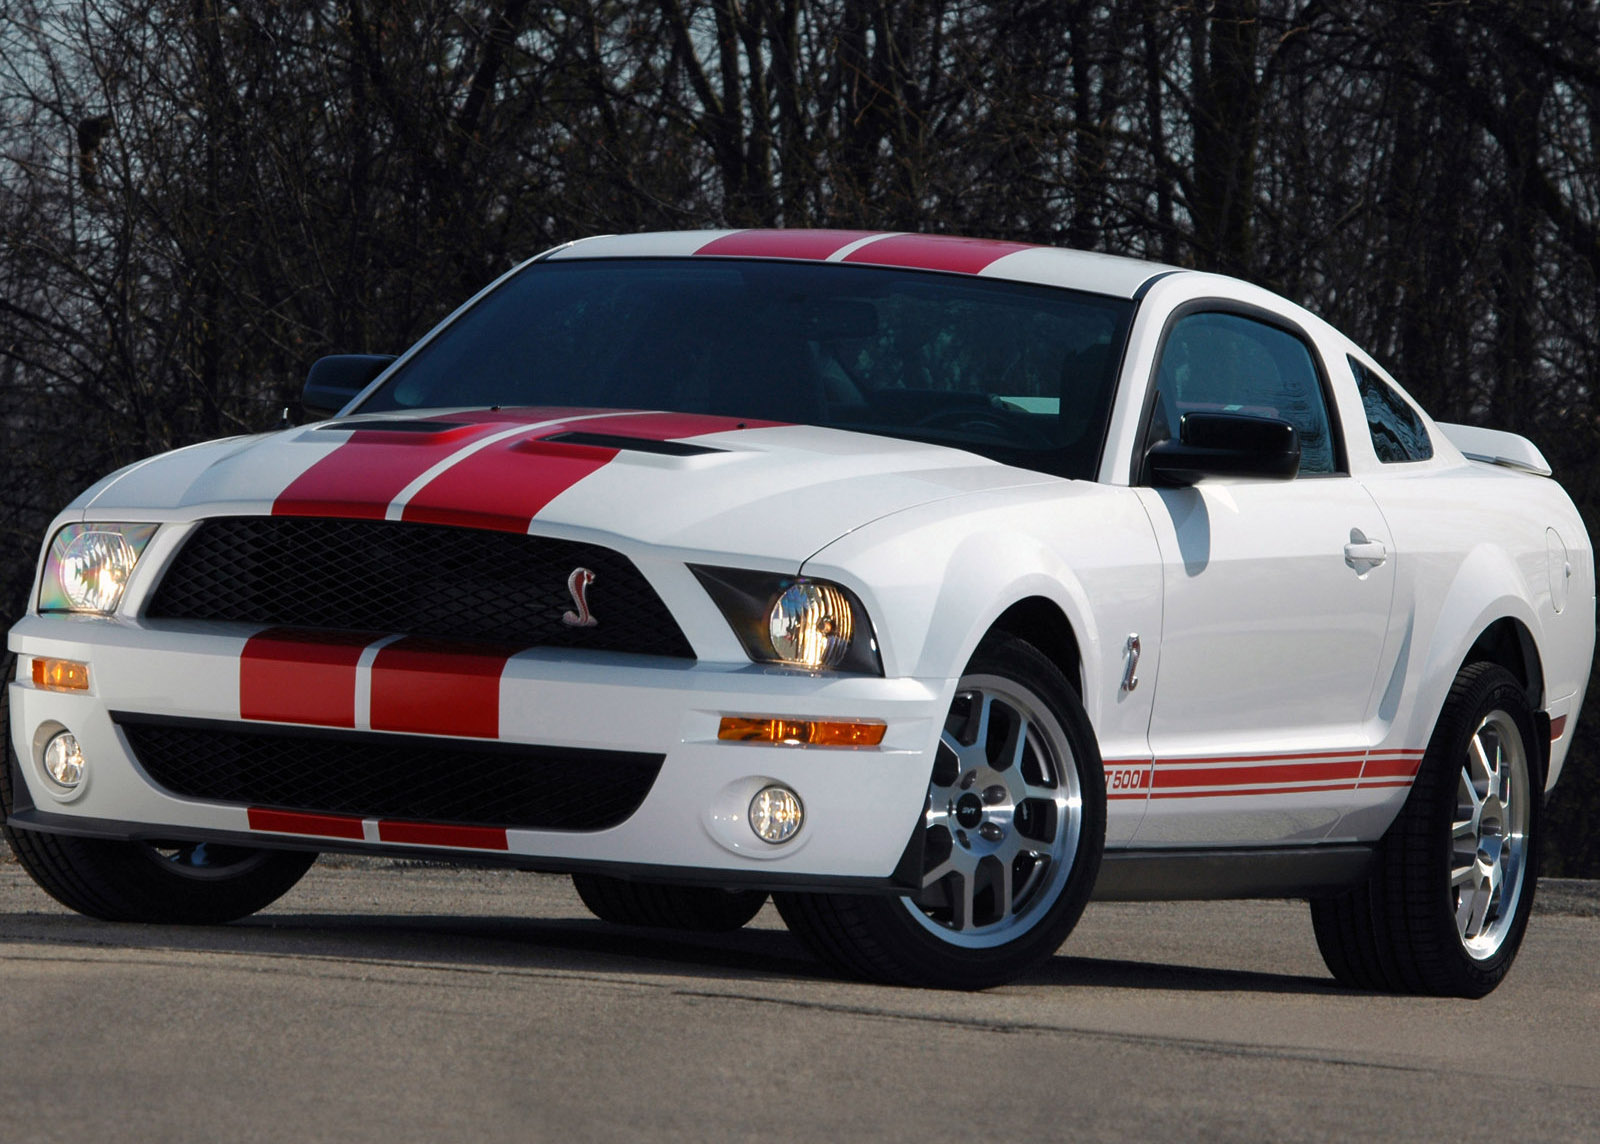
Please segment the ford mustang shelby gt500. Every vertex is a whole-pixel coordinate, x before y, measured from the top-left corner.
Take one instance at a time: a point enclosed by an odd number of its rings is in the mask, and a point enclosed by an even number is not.
[[[506,274],[400,357],[327,357],[311,370],[304,405],[333,419],[178,450],[122,469],[85,491],[49,529],[30,611],[9,633],[8,758],[0,776],[8,840],[39,885],[75,910],[109,919],[216,923],[265,907],[327,849],[489,861],[572,874],[588,906],[610,921],[712,928],[742,925],[772,892],[790,928],[836,968],[879,980],[980,988],[1026,972],[1057,949],[1090,898],[1305,897],[1334,977],[1358,987],[1480,996],[1502,979],[1520,943],[1534,896],[1542,805],[1568,754],[1594,648],[1593,556],[1582,522],[1531,442],[1503,432],[1434,423],[1366,353],[1307,311],[1242,281],[1117,258],[1009,243],[897,234],[746,230],[596,238],[559,247]]]

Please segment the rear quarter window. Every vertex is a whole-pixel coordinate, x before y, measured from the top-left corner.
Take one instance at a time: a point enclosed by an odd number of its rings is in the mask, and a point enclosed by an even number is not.
[[[1402,395],[1379,375],[1352,357],[1347,357],[1348,362],[1358,386],[1371,440],[1379,460],[1386,464],[1425,461],[1433,456],[1431,439],[1421,419]]]

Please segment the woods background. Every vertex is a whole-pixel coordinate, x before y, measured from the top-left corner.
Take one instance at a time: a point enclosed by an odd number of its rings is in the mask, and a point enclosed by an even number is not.
[[[1600,534],[1600,427],[1595,390],[1600,334],[1600,19],[1589,2],[1224,0],[1202,3],[939,0],[469,0],[243,0],[77,0],[0,4],[0,629],[23,612],[42,532],[59,507],[109,469],[193,440],[270,428],[322,353],[398,352],[493,275],[552,244],[593,233],[725,225],[835,226],[960,232],[1136,255],[1244,276],[1302,302],[1369,347],[1437,418],[1507,428],[1531,436]],[[1600,876],[1600,703],[1590,702],[1552,810],[1545,872]]]

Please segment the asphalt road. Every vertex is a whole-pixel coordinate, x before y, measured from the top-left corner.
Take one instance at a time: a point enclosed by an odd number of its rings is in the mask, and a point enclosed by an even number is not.
[[[1518,966],[1502,989],[1480,1003],[1373,996],[1338,990],[1324,972],[1302,903],[1095,904],[1057,958],[1022,983],[976,996],[863,986],[827,978],[768,910],[738,935],[702,938],[611,928],[589,918],[564,878],[347,860],[322,864],[272,910],[228,928],[177,929],[99,924],[59,909],[13,863],[0,864],[0,1140],[23,1141],[1110,1140],[1525,1140],[1600,1139],[1600,884],[1547,882]]]

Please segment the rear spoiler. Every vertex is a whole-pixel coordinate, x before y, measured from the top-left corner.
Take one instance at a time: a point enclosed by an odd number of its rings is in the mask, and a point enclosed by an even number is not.
[[[1529,440],[1514,433],[1458,424],[1436,423],[1438,427],[1458,450],[1469,459],[1498,465],[1543,476],[1551,476],[1552,469],[1540,450]]]

